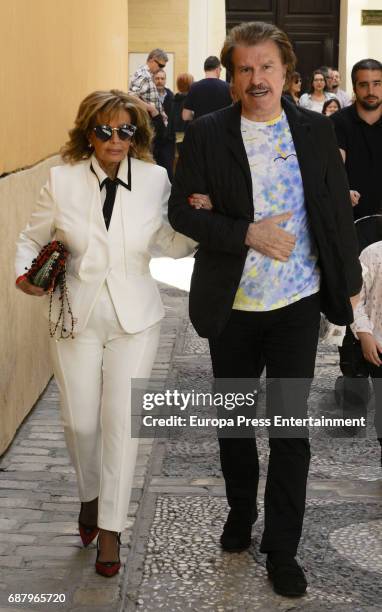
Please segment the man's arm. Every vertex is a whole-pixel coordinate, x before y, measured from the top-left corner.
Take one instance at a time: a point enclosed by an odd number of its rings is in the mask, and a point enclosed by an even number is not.
[[[203,247],[213,250],[242,254],[247,252],[247,248],[251,247],[268,256],[283,261],[287,261],[295,245],[295,237],[278,226],[290,217],[292,213],[287,213],[268,218],[256,223],[243,219],[235,219],[219,213],[214,209],[210,210],[192,208],[188,203],[187,197],[193,193],[210,194],[214,208],[213,197],[208,185],[205,151],[206,125],[198,121],[198,125],[191,125],[187,131],[177,169],[169,202],[169,219],[172,226],[181,233],[191,237]]]
[[[206,126],[198,121],[199,125],[191,124],[186,133],[176,171],[169,202],[168,218],[173,228],[181,233],[192,238],[203,247],[213,250],[245,255],[248,247],[244,244],[250,222],[244,219],[235,219],[219,213],[215,210],[195,209],[188,204],[188,197],[193,193],[209,194],[214,207],[213,197],[208,184],[205,150]]]
[[[147,76],[143,74],[139,74],[139,75],[132,79],[129,88],[129,94],[135,95],[139,97],[145,96],[148,92],[150,88],[150,84]]]
[[[154,118],[158,112],[162,114],[164,121],[167,117],[164,112],[162,103],[161,103],[157,89],[152,79],[145,74],[140,74],[135,78],[133,78],[130,84],[129,91],[128,93],[137,97],[146,105],[145,110]]]
[[[160,114],[159,112],[156,108],[152,103],[145,102],[144,100],[140,98],[138,94],[132,91],[128,91],[129,95],[134,96],[136,99],[136,104],[144,110],[146,110],[150,115],[153,118]]]

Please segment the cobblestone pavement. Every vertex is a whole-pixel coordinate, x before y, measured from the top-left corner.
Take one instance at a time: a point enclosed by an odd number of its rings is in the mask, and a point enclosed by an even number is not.
[[[0,460],[0,612],[7,612],[21,609],[41,612],[58,609],[79,612],[121,610],[125,577],[124,572],[111,579],[106,579],[96,574],[94,568],[96,550],[93,542],[87,549],[83,548],[79,537],[77,524],[79,508],[75,475],[67,454],[59,413],[57,389],[53,379],[31,413],[20,428],[11,446]],[[140,511],[140,507],[151,459],[153,440],[143,438],[140,442],[126,530],[122,537],[121,559],[124,563],[134,545],[134,526]],[[181,312],[183,317],[186,309],[184,298],[172,298],[165,295],[166,309],[166,318],[162,326],[160,346],[151,377],[158,383],[167,379],[179,323],[179,314],[173,303],[181,301]],[[57,594],[61,597],[51,597],[51,601],[29,603],[26,596],[24,602],[9,601],[9,597],[18,594]]]
[[[370,417],[366,437],[343,438],[340,431],[331,430],[325,434],[312,432],[312,455],[306,515],[299,556],[309,578],[308,594],[300,599],[286,599],[274,594],[266,578],[264,555],[258,551],[263,521],[262,495],[267,464],[267,438],[260,433],[258,443],[261,466],[259,497],[260,516],[253,530],[253,543],[249,551],[239,554],[224,554],[219,547],[219,538],[227,511],[218,457],[218,446],[213,432],[183,432],[179,429],[170,439],[141,439],[129,517],[129,526],[123,536],[122,559],[125,565],[119,576],[107,580],[94,573],[95,546],[82,549],[77,531],[78,502],[74,475],[66,453],[58,411],[56,386],[52,382],[36,407],[21,428],[9,451],[3,456],[0,466],[0,612],[16,610],[126,611],[252,611],[269,612],[283,610],[367,612],[382,609],[382,486],[379,449]],[[211,374],[206,341],[197,337],[188,321],[186,293],[165,287],[162,292],[166,306],[166,315],[153,377],[158,382],[181,380],[202,385]],[[315,381],[311,391],[310,414],[334,414],[333,387],[338,371],[336,346],[320,345]],[[9,594],[20,593],[64,593],[66,603],[8,603]]]

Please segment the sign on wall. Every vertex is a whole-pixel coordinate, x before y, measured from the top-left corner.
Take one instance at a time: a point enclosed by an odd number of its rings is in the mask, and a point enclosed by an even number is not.
[[[364,25],[382,25],[382,10],[362,10],[361,13],[361,24]]]

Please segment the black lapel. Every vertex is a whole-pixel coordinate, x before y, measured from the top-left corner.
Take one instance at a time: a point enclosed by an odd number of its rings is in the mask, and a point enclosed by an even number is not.
[[[227,109],[225,114],[226,128],[227,144],[232,154],[238,163],[244,174],[247,187],[250,204],[252,209],[253,202],[252,181],[250,169],[241,133],[241,103],[239,102]]]

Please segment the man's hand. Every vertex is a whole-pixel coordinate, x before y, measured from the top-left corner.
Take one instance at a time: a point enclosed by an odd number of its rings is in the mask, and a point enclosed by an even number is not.
[[[357,191],[355,190],[350,190],[350,195],[352,206],[354,207],[359,203],[359,199],[361,194]]]
[[[286,221],[291,218],[292,212],[285,213],[266,218],[256,223],[250,223],[246,237],[245,244],[250,247],[268,257],[284,262],[288,260],[295,247],[296,239],[294,235],[280,228],[278,224]]]
[[[357,335],[361,343],[362,350],[364,358],[371,363],[377,366],[381,366],[382,362],[380,358],[378,353],[382,353],[382,347],[375,339],[372,334],[365,332],[357,332]]]
[[[213,207],[210,199],[208,195],[209,194],[204,194],[194,193],[188,197],[188,201],[191,206],[196,209],[202,209],[211,210]]]

